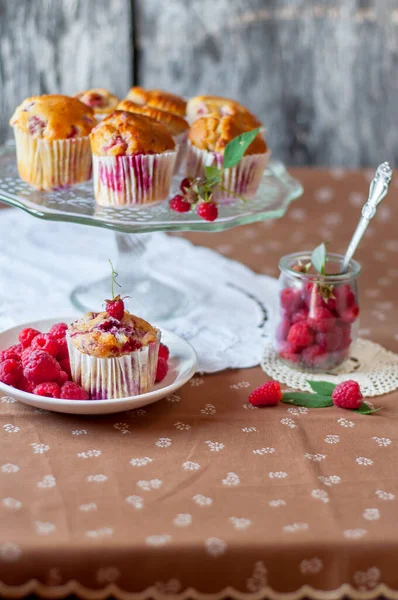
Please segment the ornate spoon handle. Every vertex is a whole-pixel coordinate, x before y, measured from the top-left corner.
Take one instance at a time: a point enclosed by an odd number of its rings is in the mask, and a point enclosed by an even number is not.
[[[346,272],[348,265],[354,254],[368,226],[370,221],[374,216],[376,212],[376,208],[381,201],[387,194],[392,175],[392,170],[388,162],[384,162],[376,170],[375,176],[370,185],[368,199],[362,209],[362,215],[345,254],[341,268],[341,273]]]

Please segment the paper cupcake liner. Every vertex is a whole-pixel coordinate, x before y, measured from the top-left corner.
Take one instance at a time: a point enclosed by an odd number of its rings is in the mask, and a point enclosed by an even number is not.
[[[115,206],[138,205],[156,202],[166,199],[169,193],[177,151],[164,152],[166,153],[149,155],[113,156],[99,156],[93,155],[93,173],[94,193],[97,203],[102,206]]]
[[[175,164],[174,169],[174,173],[177,173],[181,169],[186,157],[187,149],[188,133],[187,131],[173,137],[176,145],[177,155]]]
[[[76,138],[57,140],[50,140],[35,138],[15,127],[14,132],[16,144],[18,170],[22,179],[39,190],[51,190],[70,187],[68,186],[86,181],[91,178],[91,167],[92,163],[89,136]]]
[[[92,400],[100,400],[127,397],[146,393],[152,390],[155,382],[160,341],[160,331],[157,341],[130,353],[119,357],[99,358],[80,352],[74,345],[67,335],[67,340],[72,376],[72,380],[88,392]]]
[[[271,153],[268,152],[264,153],[244,156],[236,166],[225,170],[223,176],[222,185],[227,190],[244,197],[249,198],[255,195],[260,183]],[[223,164],[223,155],[214,152],[210,152],[196,148],[188,140],[187,147],[187,158],[186,169],[188,177],[202,177],[205,173],[204,166],[216,166],[221,168]],[[228,192],[222,194],[223,196],[228,195]]]

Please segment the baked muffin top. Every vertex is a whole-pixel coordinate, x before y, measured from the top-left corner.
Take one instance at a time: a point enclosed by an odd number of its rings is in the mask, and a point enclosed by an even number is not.
[[[171,135],[165,126],[151,118],[144,115],[140,115],[125,111],[121,111],[117,110],[107,117],[100,123],[95,128],[90,135],[92,153],[99,156],[108,156],[159,153],[175,150],[175,143]]]
[[[158,340],[158,331],[146,321],[133,315],[126,310],[121,320],[110,317],[106,311],[98,313],[89,312],[71,324],[67,331],[67,336],[72,344],[82,353],[99,358],[108,358],[128,354]]]
[[[194,122],[199,118],[208,114],[218,114],[222,116],[233,115],[241,117],[243,121],[254,128],[262,125],[260,121],[244,106],[235,100],[217,96],[202,95],[204,96],[197,96],[190,99],[187,104],[187,116],[190,123]]]
[[[253,128],[236,116],[221,116],[217,114],[212,114],[200,118],[194,122],[189,131],[189,139],[192,144],[198,148],[203,150],[220,153],[222,154],[227,144],[233,139],[244,132],[252,130]],[[267,146],[260,132],[246,150],[245,155],[260,154],[267,152]]]
[[[96,122],[92,108],[75,98],[61,95],[43,95],[28,98],[16,109],[10,121],[11,126],[16,127],[36,138],[43,138],[49,140],[66,139],[86,136],[90,133]]]
[[[93,109],[94,113],[100,115],[109,114],[115,110],[119,101],[119,98],[104,88],[96,88],[84,91],[75,94],[74,97]]]
[[[125,99],[118,104],[117,109],[119,110],[123,110],[137,114],[142,114],[152,118],[166,126],[172,136],[178,135],[188,130],[189,128],[187,121],[181,117],[172,113],[146,105],[144,106],[138,104],[130,100]]]
[[[146,105],[161,109],[179,116],[184,117],[186,112],[186,101],[181,97],[162,90],[146,90],[140,87],[132,87],[125,98],[141,105]]]

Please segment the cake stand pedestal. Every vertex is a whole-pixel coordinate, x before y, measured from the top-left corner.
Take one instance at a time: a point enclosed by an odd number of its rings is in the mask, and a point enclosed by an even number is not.
[[[167,201],[153,206],[107,208],[98,206],[93,199],[92,181],[68,189],[49,192],[38,192],[20,179],[17,170],[14,142],[0,148],[0,201],[23,210],[34,216],[42,219],[75,223],[109,229],[115,231],[119,256],[115,266],[119,274],[122,295],[134,298],[134,310],[144,318],[156,322],[182,315],[190,309],[190,301],[179,282],[169,277],[165,271],[155,276],[147,266],[146,251],[149,245],[156,244],[156,232],[197,231],[216,232],[259,221],[281,218],[292,201],[300,196],[303,191],[301,184],[291,176],[280,161],[271,160],[255,197],[245,201],[237,201],[219,205],[219,216],[215,222],[206,222],[195,213],[176,213],[170,210]],[[71,292],[71,301],[80,311],[98,310],[109,295],[109,277],[105,280],[94,282],[84,282]],[[177,193],[183,174],[173,177],[170,198]],[[126,299],[127,308],[130,302]]]

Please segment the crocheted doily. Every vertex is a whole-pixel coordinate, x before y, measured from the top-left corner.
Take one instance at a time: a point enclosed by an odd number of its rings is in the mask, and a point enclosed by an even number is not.
[[[306,380],[320,380],[329,381],[337,384],[347,379],[352,379],[358,382],[364,397],[372,397],[382,395],[398,389],[398,355],[386,350],[378,344],[368,340],[359,339],[352,345],[349,358],[339,367],[335,370],[323,373],[309,374],[288,367],[278,358],[269,341],[265,347],[261,363],[261,367],[266,374],[291,388],[304,391],[312,391]]]

